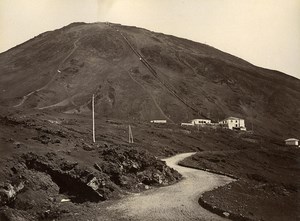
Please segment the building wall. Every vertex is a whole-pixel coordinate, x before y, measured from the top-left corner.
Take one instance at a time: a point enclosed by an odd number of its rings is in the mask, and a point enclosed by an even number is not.
[[[220,124],[227,125],[227,126],[229,129],[238,128],[245,128],[245,123],[244,119],[226,119],[228,120],[221,121]]]
[[[211,124],[211,120],[207,119],[193,119],[191,123],[195,125],[207,124]]]
[[[244,120],[240,119],[228,119],[227,122],[229,129],[244,127],[245,127],[245,125]]]
[[[298,146],[299,144],[299,142],[295,140],[291,140],[293,141],[285,141],[286,143],[286,145],[291,145]]]
[[[181,126],[194,126],[194,124],[190,123],[181,123]]]
[[[167,121],[165,120],[151,120],[151,123],[167,123]]]

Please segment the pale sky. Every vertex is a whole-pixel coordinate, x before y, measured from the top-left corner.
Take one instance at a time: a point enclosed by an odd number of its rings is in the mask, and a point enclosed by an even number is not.
[[[300,79],[300,0],[83,0],[0,0],[0,53],[43,32],[59,28],[73,22],[89,22],[106,21],[141,27],[154,31],[170,34],[210,45],[214,47],[242,58],[257,66],[278,70]]]

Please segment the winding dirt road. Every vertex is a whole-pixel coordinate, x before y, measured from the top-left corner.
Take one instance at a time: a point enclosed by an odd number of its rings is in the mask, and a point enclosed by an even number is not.
[[[22,106],[25,102],[31,95],[44,89],[49,85],[56,79],[57,75],[61,73],[59,70],[61,67],[66,61],[76,50],[78,48],[77,43],[80,39],[79,37],[73,44],[73,48],[72,49],[65,57],[60,63],[57,68],[57,70],[55,70],[55,74],[54,75],[47,84],[40,88],[31,92],[24,96],[23,97],[21,101],[17,104],[12,107],[17,107]],[[43,107],[42,109],[45,108],[49,108],[47,107]],[[40,109],[42,108],[38,108]]]
[[[175,169],[183,175],[184,179],[178,183],[170,186],[154,189],[141,193],[126,197],[108,208],[111,214],[118,214],[119,217],[114,217],[118,220],[206,220],[226,220],[226,219],[212,213],[201,207],[198,203],[199,196],[203,193],[219,186],[221,186],[233,181],[233,179],[228,177],[190,168],[179,166],[178,162],[194,154],[195,153],[184,153],[165,159],[167,165]]]

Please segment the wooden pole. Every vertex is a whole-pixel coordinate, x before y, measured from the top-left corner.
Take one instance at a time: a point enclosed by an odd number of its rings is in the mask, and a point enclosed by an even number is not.
[[[94,108],[94,95],[93,93],[92,100],[92,114],[93,126],[92,124],[93,128],[93,143],[95,143],[95,123]]]
[[[131,127],[129,124],[129,143],[134,143],[133,138]]]
[[[130,129],[131,129],[129,124],[128,129],[128,142],[131,143]]]

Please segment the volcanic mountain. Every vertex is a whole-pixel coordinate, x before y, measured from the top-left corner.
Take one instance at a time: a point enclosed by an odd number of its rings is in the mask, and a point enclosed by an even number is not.
[[[175,123],[184,122],[194,118],[209,118],[216,122],[226,117],[232,116],[244,118],[248,128],[261,132],[275,135],[290,136],[300,136],[300,80],[279,72],[257,67],[241,59],[204,44],[197,43],[192,41],[139,28],[107,23],[74,23],[60,29],[43,33],[26,42],[0,54],[0,105],[10,108],[48,110],[55,112],[90,114],[92,94],[95,94],[95,108],[97,117],[113,118],[131,120],[148,121],[154,119],[164,119]]]

